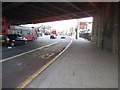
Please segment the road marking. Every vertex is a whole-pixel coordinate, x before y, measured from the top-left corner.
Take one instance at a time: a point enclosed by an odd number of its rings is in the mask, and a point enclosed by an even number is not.
[[[53,53],[49,55],[46,59],[48,59],[56,53]]]
[[[71,44],[72,42],[72,38],[70,42],[67,46],[66,46],[64,50],[61,51],[63,52],[61,52],[56,56],[52,59],[46,64],[43,66],[37,71],[33,74],[27,79],[16,88],[16,90],[22,90],[24,88],[34,79],[42,72],[44,71],[42,70],[44,70],[51,64],[59,57],[66,51]]]
[[[24,55],[32,52],[38,50],[43,49],[43,48],[51,46],[60,42],[54,42],[56,43],[52,43],[42,47],[38,48],[25,52],[24,53],[13,56],[2,60],[0,60],[0,63],[8,60],[11,59]]]

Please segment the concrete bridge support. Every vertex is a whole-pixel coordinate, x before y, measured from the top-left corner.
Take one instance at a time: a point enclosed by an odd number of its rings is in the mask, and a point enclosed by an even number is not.
[[[114,53],[116,56],[118,53],[118,39],[119,37],[120,39],[120,35],[118,38],[118,12],[119,12],[118,7],[118,3],[107,3],[103,4],[102,8],[101,8],[97,11],[96,15],[93,16],[94,20],[93,18],[93,25],[92,38],[92,42],[98,46],[102,49],[105,49],[109,51]]]

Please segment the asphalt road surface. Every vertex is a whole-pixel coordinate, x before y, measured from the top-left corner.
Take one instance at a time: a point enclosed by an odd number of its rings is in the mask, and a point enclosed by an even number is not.
[[[43,46],[57,41],[60,41],[60,38],[56,39],[52,40],[54,39],[49,39],[49,36],[45,36],[43,37],[39,37],[37,40],[33,41],[29,41],[27,44],[19,45],[16,46],[11,48],[6,47],[2,47],[2,59],[8,58],[13,56],[16,55],[29,51]]]
[[[3,58],[8,58],[15,55],[26,52],[27,51],[35,49],[36,50],[29,53],[24,54],[21,56],[10,59],[6,60],[8,61],[3,61],[2,64],[2,88],[16,88],[18,86],[25,80],[35,72],[48,62],[57,55],[69,44],[71,39],[68,37],[65,39],[59,39],[61,38],[53,39],[49,39],[49,37],[42,37],[38,39],[39,40],[29,42],[25,45],[16,46],[15,48],[8,49],[7,47],[2,50],[3,55],[2,53]],[[39,48],[43,46],[47,45],[51,43],[55,43],[56,41],[57,43],[41,49],[37,49],[35,48]]]

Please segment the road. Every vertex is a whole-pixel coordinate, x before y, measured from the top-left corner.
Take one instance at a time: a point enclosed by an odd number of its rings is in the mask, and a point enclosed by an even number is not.
[[[49,39],[49,37],[42,37],[38,39],[39,40],[29,42],[25,45],[15,46],[17,47],[9,49],[4,47],[4,49],[2,51],[3,55],[2,55],[4,59],[7,58],[11,57],[15,55],[19,54],[35,49],[34,51],[24,54],[18,57],[12,58],[2,62],[2,87],[5,88],[16,88],[18,86],[29,77],[44,65],[57,55],[69,44],[71,39],[68,37],[65,39],[59,39],[61,38],[53,39]],[[46,46],[48,47],[41,48],[39,48],[49,44],[50,44],[52,45]],[[55,43],[53,44],[50,43]],[[39,49],[36,49],[37,48]]]
[[[34,41],[30,41],[26,44],[20,45],[18,45],[12,48],[4,47],[2,47],[2,59],[8,58],[13,56],[16,55],[26,52],[30,50],[32,50],[43,46],[48,44],[60,41],[59,37],[58,39],[49,39],[49,36],[43,36],[45,37],[40,37],[36,40]]]

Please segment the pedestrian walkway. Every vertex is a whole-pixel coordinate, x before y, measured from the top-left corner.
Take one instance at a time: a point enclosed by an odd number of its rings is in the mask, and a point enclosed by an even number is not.
[[[117,88],[118,86],[118,62],[117,58],[107,51],[103,50],[101,50],[96,46],[90,42],[84,39],[80,38],[77,40],[74,39],[72,44],[71,45],[58,59],[45,70],[35,79],[25,88]]]

